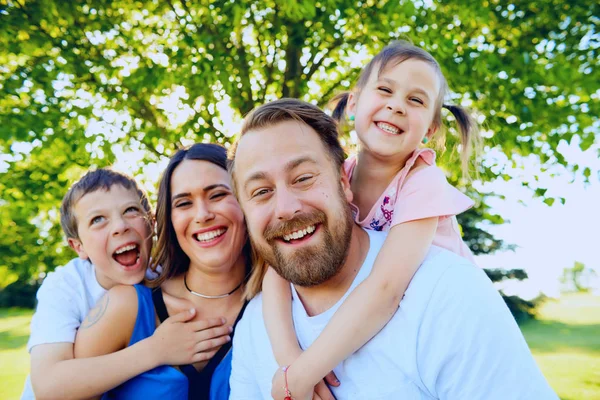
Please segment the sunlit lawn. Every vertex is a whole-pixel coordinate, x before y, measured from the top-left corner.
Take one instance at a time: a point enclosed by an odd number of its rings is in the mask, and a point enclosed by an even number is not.
[[[570,295],[562,297],[559,301],[550,301],[541,307],[538,320],[525,324],[522,329],[535,357],[543,372],[554,389],[563,400],[587,399],[600,399],[600,297],[588,295]],[[26,344],[29,332],[29,323],[33,311],[17,309],[2,309],[0,313],[0,383],[0,400],[18,399],[29,367],[29,358],[26,351]]]
[[[0,399],[18,399],[22,390],[25,378],[29,370],[29,357],[26,350],[26,345],[29,334],[29,327],[31,316],[34,311],[19,309],[0,309]]]
[[[524,324],[521,328],[532,351],[545,376],[562,400],[589,399],[600,399],[600,296],[582,295],[563,296],[559,301],[549,301],[540,309],[539,320]]]

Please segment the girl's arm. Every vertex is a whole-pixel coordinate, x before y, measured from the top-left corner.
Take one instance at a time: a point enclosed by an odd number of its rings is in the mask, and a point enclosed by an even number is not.
[[[269,266],[263,280],[263,312],[265,324],[273,352],[277,362],[281,366],[289,365],[298,358],[302,351],[298,343],[292,319],[292,312],[290,284],[281,277]]]
[[[438,216],[398,224],[392,227],[376,259],[371,273],[347,298],[331,319],[324,330],[311,346],[294,361],[288,371],[288,385],[293,396],[301,398],[308,395],[316,383],[341,362],[361,347],[381,330],[397,311],[400,302],[413,276],[424,259],[433,240],[437,228]],[[279,374],[275,377],[273,388],[283,387],[283,375]]]

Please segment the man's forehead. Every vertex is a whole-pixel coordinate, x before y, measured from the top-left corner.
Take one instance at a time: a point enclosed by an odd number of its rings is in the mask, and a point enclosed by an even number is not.
[[[235,155],[235,168],[237,177],[248,176],[255,173],[257,169],[280,167],[281,168],[292,159],[311,156],[316,159],[324,155],[325,150],[317,133],[309,126],[297,121],[292,120],[283,122],[267,127],[249,131],[240,138]]]

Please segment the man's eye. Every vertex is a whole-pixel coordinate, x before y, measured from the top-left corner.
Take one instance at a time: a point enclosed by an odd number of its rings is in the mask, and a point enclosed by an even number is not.
[[[260,197],[265,195],[270,191],[267,189],[259,189],[252,193],[251,198],[252,198]]]
[[[298,183],[300,183],[308,181],[312,179],[314,177],[311,175],[304,175],[300,177],[295,181]]]

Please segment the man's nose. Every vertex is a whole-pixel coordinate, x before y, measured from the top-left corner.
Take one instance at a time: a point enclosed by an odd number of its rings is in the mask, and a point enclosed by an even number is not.
[[[299,199],[295,193],[288,188],[284,187],[279,189],[275,192],[276,198],[276,217],[281,220],[289,220],[294,218],[295,214],[301,212],[301,203]]]

